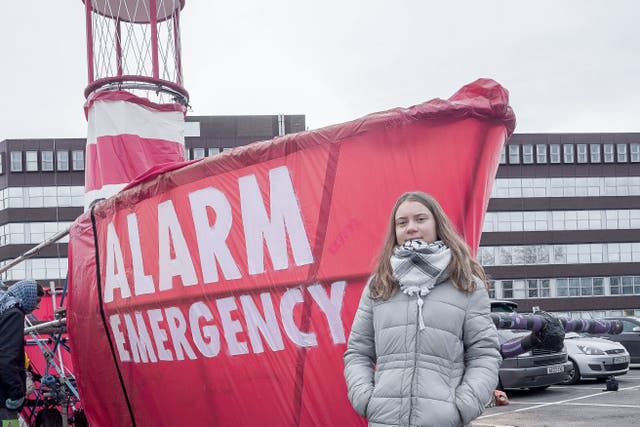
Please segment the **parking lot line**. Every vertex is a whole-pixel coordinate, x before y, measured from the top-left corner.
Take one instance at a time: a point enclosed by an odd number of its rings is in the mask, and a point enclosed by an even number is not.
[[[484,419],[500,415],[504,415],[510,413],[516,413],[550,406],[557,405],[561,405],[567,403],[571,403],[576,401],[604,395],[608,394],[615,393],[614,391],[604,391],[592,394],[556,402],[535,403],[531,403],[528,405],[534,405],[523,408],[516,409],[509,411],[498,412],[491,414],[485,415],[478,417],[478,420]],[[617,391],[624,391],[629,390],[640,389],[640,385],[630,387],[621,388]],[[637,405],[632,405],[629,407],[635,408]],[[620,405],[620,407],[626,407],[626,405]],[[510,404],[515,404],[515,402],[511,402]],[[616,406],[615,404],[610,406]]]
[[[551,386],[550,389],[560,389],[581,390],[602,390],[604,386],[605,385],[597,386],[599,387],[594,386],[584,385],[570,385],[566,386]]]
[[[606,404],[588,403],[572,402],[563,403],[567,406],[589,406],[591,407],[596,406],[603,407],[626,408],[639,408],[640,410],[640,405],[620,404]],[[515,402],[512,401],[508,404],[513,405],[538,405],[534,407],[548,406],[548,402],[521,402],[523,401]],[[526,409],[532,409],[533,407]],[[505,412],[501,412],[504,414]]]

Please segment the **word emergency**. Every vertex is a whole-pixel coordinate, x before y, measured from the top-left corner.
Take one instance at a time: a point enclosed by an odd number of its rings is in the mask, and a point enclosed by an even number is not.
[[[232,356],[263,353],[266,345],[269,351],[276,352],[286,349],[284,335],[292,343],[299,347],[313,347],[318,345],[317,335],[312,331],[301,331],[294,317],[294,311],[297,305],[304,303],[305,298],[310,298],[324,316],[328,325],[328,329],[334,344],[345,343],[345,333],[341,315],[346,281],[337,281],[328,286],[328,293],[321,284],[312,284],[305,289],[291,288],[283,292],[278,303],[274,304],[275,296],[267,291],[258,295],[263,310],[259,309],[251,295],[230,296],[206,301],[197,301],[184,308],[175,306],[111,315],[109,320],[120,362],[154,363],[179,360],[217,357],[226,348],[225,354]]]

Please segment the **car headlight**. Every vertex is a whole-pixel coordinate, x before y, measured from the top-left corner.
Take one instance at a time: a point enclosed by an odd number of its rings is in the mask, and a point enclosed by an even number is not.
[[[606,354],[602,350],[584,345],[577,345],[578,349],[585,354],[590,355],[601,355]]]

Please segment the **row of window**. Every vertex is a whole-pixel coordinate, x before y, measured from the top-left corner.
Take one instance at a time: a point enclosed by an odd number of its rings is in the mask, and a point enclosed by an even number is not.
[[[195,147],[190,149],[185,147],[185,158],[188,160],[192,160],[206,157],[210,157],[218,154],[232,149],[234,147],[222,147],[224,148],[216,147],[203,148],[201,147]]]
[[[48,187],[10,187],[0,190],[0,209],[15,208],[65,207],[84,207],[84,186],[50,186]]]
[[[579,178],[504,178],[496,179],[491,194],[491,198],[566,197],[630,196],[640,196],[640,175],[630,177],[601,177]],[[0,209],[12,207],[31,207],[84,206],[84,186],[52,186],[50,187],[10,187],[0,191]]]
[[[536,245],[510,246],[480,246],[478,253],[478,261],[484,266],[536,265],[566,264],[613,263],[640,262],[640,242],[631,243],[604,243],[582,244]]]
[[[539,298],[572,297],[611,296],[640,295],[640,276],[615,276],[611,277],[582,277],[560,278],[530,279],[516,279],[492,281],[491,294],[492,298],[516,299]]]
[[[29,222],[27,223],[11,223],[0,226],[0,246],[11,244],[38,244],[50,238],[59,232],[67,229],[71,226],[72,222]],[[68,236],[66,236],[58,241],[64,243],[68,242]]]
[[[630,308],[631,309],[617,310],[596,310],[576,311],[554,312],[555,316],[573,319],[600,319],[606,317],[610,317],[633,316],[640,317],[640,309],[636,309]],[[623,321],[623,330],[627,332],[627,328],[631,329],[634,328],[630,326],[631,322],[627,322]]]
[[[55,171],[67,171],[71,170],[76,171],[83,171],[85,168],[85,158],[83,150],[71,150],[71,153],[67,150],[45,150],[41,151],[33,150],[25,151],[10,151],[9,156],[9,168],[11,172],[20,172]],[[0,156],[0,174],[4,172],[4,159]]]
[[[599,144],[595,143],[591,144],[581,143],[583,144],[538,144],[508,145],[502,149],[500,164],[506,164],[508,159],[508,164],[545,164],[549,163],[553,164],[594,163],[640,163],[640,143]]]
[[[508,145],[508,157],[504,146],[502,150],[500,164],[506,164],[508,159],[508,164],[584,163],[615,163],[640,162],[640,143],[625,144],[540,144]],[[27,151],[10,151],[10,172],[63,171],[82,171],[85,167],[85,156],[83,150],[71,150],[71,159],[68,150],[27,150]],[[202,158],[218,154],[231,148],[209,147],[211,148],[196,147],[190,149],[185,147],[185,156],[187,160]],[[0,161],[0,173],[4,172],[4,162]]]
[[[640,196],[640,176],[619,176],[617,177],[549,178],[500,178],[495,180],[491,194],[491,198],[522,198],[545,197],[589,197],[612,196]]]
[[[482,232],[546,231],[620,229],[640,229],[640,209],[628,209],[626,210],[581,210],[559,211],[530,211],[488,212],[485,217]]]
[[[71,156],[68,150],[56,150],[54,155],[54,151],[50,150],[37,151],[35,150],[27,151],[10,151],[10,172],[17,172],[58,171],[83,171],[85,168],[84,150],[71,150]],[[188,160],[202,158],[209,156],[213,156],[222,152],[233,149],[228,147],[221,148],[215,147],[205,148],[197,147],[190,149],[185,147],[185,158]],[[0,159],[0,174],[4,172],[3,162]]]
[[[9,164],[11,172],[16,172],[59,171],[83,171],[85,168],[85,155],[83,150],[55,150],[44,150],[40,151],[34,150],[29,150],[25,151],[10,151],[9,156],[10,161]],[[233,149],[229,147],[210,147],[208,148],[196,147],[194,148],[185,148],[185,159],[190,160],[213,156],[225,151]],[[0,174],[4,173],[4,163],[0,157]]]
[[[614,317],[631,316],[640,317],[640,309],[627,308],[623,310],[596,310],[574,311],[563,311],[553,312],[554,316],[564,317],[571,319],[601,319],[605,317]],[[624,331],[632,330],[635,325],[627,321],[622,321]]]
[[[21,280],[28,278],[39,280],[44,280],[65,279],[67,275],[67,267],[68,262],[67,258],[32,258],[26,260],[21,263],[2,273],[0,278],[6,281]],[[8,264],[11,260],[0,262],[0,267]]]

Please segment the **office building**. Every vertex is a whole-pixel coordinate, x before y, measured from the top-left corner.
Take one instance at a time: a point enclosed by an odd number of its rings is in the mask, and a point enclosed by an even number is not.
[[[640,133],[605,133],[601,134],[514,134],[504,149],[484,224],[478,257],[493,280],[493,297],[517,301],[522,312],[537,306],[541,309],[575,316],[640,315]]]

